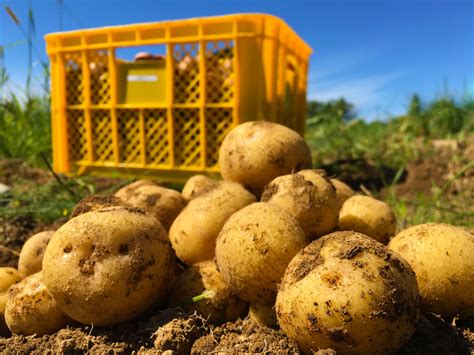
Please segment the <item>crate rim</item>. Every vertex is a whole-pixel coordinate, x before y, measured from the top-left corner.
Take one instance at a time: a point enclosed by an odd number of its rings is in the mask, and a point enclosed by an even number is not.
[[[301,45],[304,47],[304,51],[307,56],[312,54],[313,50],[305,40],[297,34],[297,32],[281,18],[275,15],[264,13],[238,13],[236,14],[229,14],[217,16],[205,16],[182,19],[168,20],[153,22],[145,22],[122,25],[106,26],[66,31],[48,33],[44,37],[45,41],[49,43],[54,40],[63,39],[90,34],[102,33],[107,34],[111,31],[128,29],[130,30],[149,29],[155,26],[171,27],[180,26],[188,24],[201,24],[211,22],[218,22],[224,20],[229,20],[238,21],[250,18],[268,19],[277,23],[280,25],[293,36],[297,37],[301,41]],[[55,46],[53,50],[48,48],[47,52],[57,52],[71,50],[78,47],[83,47],[82,43],[80,46],[69,47]],[[119,43],[114,43],[109,47],[122,47]],[[261,35],[256,32],[255,36]]]

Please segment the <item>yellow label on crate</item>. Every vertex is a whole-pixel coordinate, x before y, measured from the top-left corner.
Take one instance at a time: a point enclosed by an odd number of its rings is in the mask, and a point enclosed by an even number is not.
[[[118,62],[119,85],[118,104],[152,104],[166,103],[166,65],[165,61],[157,60],[148,60],[150,61],[127,62]]]

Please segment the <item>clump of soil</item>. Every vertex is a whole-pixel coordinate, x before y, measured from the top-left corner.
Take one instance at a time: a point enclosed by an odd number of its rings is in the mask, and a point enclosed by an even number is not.
[[[209,334],[198,339],[196,341],[192,347],[192,353],[196,354],[209,353],[223,353],[227,354],[246,353],[300,353],[298,346],[284,335],[282,331],[273,329],[255,324],[251,320],[247,319],[234,322],[225,323],[223,326],[212,328]]]

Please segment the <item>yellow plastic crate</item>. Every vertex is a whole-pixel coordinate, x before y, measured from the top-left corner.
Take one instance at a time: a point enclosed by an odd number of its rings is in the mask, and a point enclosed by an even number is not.
[[[282,123],[303,134],[306,109],[306,94],[308,63],[311,48],[279,18],[262,14],[239,14],[226,16],[100,28],[50,34],[46,35],[47,51],[51,61],[52,93],[52,119],[54,171],[70,175],[80,175],[87,172],[110,173],[117,172],[122,175],[153,175],[168,181],[182,181],[195,173],[218,174],[218,153],[221,142],[230,129],[241,122],[261,119]],[[140,49],[136,46],[164,48],[166,53],[156,60],[129,61],[118,58],[117,51],[127,47]]]

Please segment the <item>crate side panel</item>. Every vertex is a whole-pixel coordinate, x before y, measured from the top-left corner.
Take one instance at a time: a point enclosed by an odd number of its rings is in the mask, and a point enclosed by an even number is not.
[[[206,69],[206,102],[211,103],[227,103],[232,102],[234,95],[235,80],[234,69],[234,41],[230,40],[225,41],[217,41],[207,42],[205,51]]]
[[[176,166],[191,167],[197,167],[201,165],[200,133],[199,109],[173,109],[174,131],[174,136],[175,144],[174,148],[175,162]]]
[[[154,110],[150,109],[148,110],[144,110],[145,132],[145,139],[146,143],[145,147],[146,163],[153,166],[162,165],[169,165],[170,161],[169,157],[170,153],[170,146],[168,140],[168,134],[167,113],[166,109],[160,109]]]
[[[215,167],[218,163],[219,151],[223,140],[227,134],[232,129],[233,121],[233,110],[228,108],[206,108],[206,135],[207,139],[206,144],[206,155],[207,167]]]

